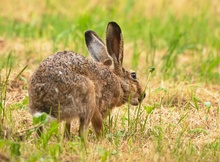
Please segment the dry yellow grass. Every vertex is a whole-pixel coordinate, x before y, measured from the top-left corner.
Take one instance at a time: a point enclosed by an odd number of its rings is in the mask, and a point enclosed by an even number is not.
[[[196,146],[195,150],[199,152],[202,150],[205,145],[210,144],[214,141],[219,138],[220,131],[219,126],[220,120],[219,116],[220,104],[219,95],[220,85],[216,84],[196,83],[165,81],[156,75],[155,77],[151,78],[148,88],[148,95],[142,104],[147,105],[159,104],[156,107],[148,117],[146,128],[147,132],[144,132],[145,136],[137,134],[134,142],[132,138],[125,140],[121,137],[118,148],[120,152],[116,161],[161,161],[172,161],[171,153],[167,152],[162,156],[157,153],[157,144],[152,136],[152,132],[160,134],[157,129],[159,125],[163,130],[163,138],[165,139],[161,145],[169,150],[173,150],[176,145],[177,138],[182,132],[181,139],[181,145],[187,147],[191,142]],[[32,118],[26,109],[21,109],[17,108],[11,110],[12,118],[8,118],[4,124],[8,128],[5,132],[5,137],[12,138],[15,136],[25,135],[26,131],[33,127],[32,122]],[[10,77],[10,82],[7,95],[6,107],[10,108],[10,106],[23,101],[27,94],[26,83],[23,81],[18,79],[14,81],[13,80],[22,67],[22,66],[17,70],[14,69],[12,74]],[[99,147],[108,150],[113,150],[116,148],[109,146],[112,143],[107,139],[103,138],[98,144],[94,139],[93,134],[87,145],[90,151],[89,154],[88,161],[95,161],[99,159],[100,155],[97,150]],[[68,161],[77,161],[82,159],[81,155],[69,152],[68,143],[64,142],[61,147],[67,147],[59,160]],[[37,65],[32,64],[22,75],[27,81],[33,70]],[[126,107],[116,108],[113,114],[113,116],[117,114],[120,118],[126,111]],[[199,98],[198,104],[199,106],[199,110],[196,109],[193,102],[192,96],[195,96]],[[72,125],[72,133],[77,135],[78,123]],[[210,102],[212,107],[208,108],[204,104],[204,102]],[[120,121],[117,124],[117,130],[121,130]],[[144,120],[146,116],[145,112],[140,118]],[[144,82],[145,78],[143,74],[140,79]],[[159,87],[166,89],[167,90],[158,90]],[[22,48],[17,50],[22,53]],[[31,152],[26,152],[28,157]],[[134,108],[130,112],[134,114]],[[187,148],[182,148],[184,152]],[[94,147],[94,142],[97,145]],[[33,145],[33,152],[35,149]],[[142,141],[138,141],[139,138]]]

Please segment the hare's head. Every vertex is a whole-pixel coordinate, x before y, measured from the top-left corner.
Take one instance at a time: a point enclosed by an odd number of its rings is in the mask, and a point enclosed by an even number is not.
[[[100,62],[106,66],[110,66],[109,67],[120,79],[122,89],[124,94],[123,99],[123,103],[128,102],[132,105],[138,105],[142,100],[145,96],[145,94],[142,89],[137,79],[136,73],[132,71],[127,70],[122,66],[123,60],[123,55],[124,51],[123,46],[123,38],[121,30],[118,24],[114,22],[109,22],[109,23],[106,30],[106,46],[104,43],[98,36],[94,31],[89,30],[85,32],[85,36],[86,42],[89,52],[95,62]]]

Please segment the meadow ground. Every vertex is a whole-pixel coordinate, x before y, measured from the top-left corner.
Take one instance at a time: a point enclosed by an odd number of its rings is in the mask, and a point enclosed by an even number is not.
[[[109,0],[73,1],[68,0],[58,1],[21,0],[23,1],[10,0],[6,1],[0,0],[0,141],[0,161],[129,161],[220,161],[220,2],[216,0],[177,0],[156,0],[152,1],[130,0],[119,0],[113,1]],[[84,55],[88,55],[84,40],[84,30],[93,29],[104,39],[106,26],[109,21],[115,21],[121,26],[125,41],[124,66],[136,70],[141,83],[146,86],[147,97],[139,107],[132,107],[127,104],[114,110],[105,121],[105,126],[102,139],[97,140],[91,126],[85,148],[77,134],[78,125],[77,120],[72,123],[71,136],[70,142],[62,138],[63,124],[51,123],[41,138],[36,138],[36,132],[32,117],[28,112],[27,82],[29,77],[37,67],[42,60],[56,51],[71,50]],[[155,71],[151,75],[149,71],[151,67],[155,67]]]

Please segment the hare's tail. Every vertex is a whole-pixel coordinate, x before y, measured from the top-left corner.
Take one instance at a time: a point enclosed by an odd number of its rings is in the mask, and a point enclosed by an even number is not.
[[[50,115],[43,112],[35,112],[33,115],[34,118],[37,118],[43,115],[44,113],[46,116],[46,122],[49,123],[54,122],[52,121],[56,120],[56,118]]]

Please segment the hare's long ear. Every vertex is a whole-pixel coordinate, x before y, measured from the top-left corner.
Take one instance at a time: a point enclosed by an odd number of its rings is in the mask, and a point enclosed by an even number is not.
[[[103,64],[108,66],[112,65],[112,59],[108,54],[105,46],[104,43],[94,31],[90,30],[89,30],[85,32],[85,39],[88,50],[90,54],[94,61],[103,63]]]
[[[116,22],[109,22],[106,31],[106,42],[107,50],[110,56],[113,58],[114,62],[120,66],[122,66],[123,60],[123,38],[121,30],[119,26]]]

